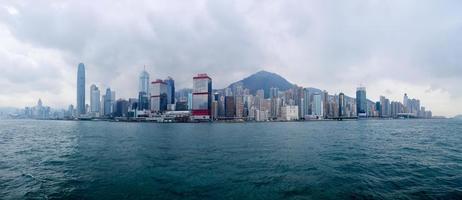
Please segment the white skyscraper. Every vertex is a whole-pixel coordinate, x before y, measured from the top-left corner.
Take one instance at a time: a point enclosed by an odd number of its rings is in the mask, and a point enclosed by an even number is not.
[[[93,114],[99,113],[100,111],[100,92],[99,88],[96,85],[92,84],[90,88],[90,112]]]
[[[312,110],[312,114],[316,116],[322,117],[323,115],[323,106],[321,94],[314,94],[313,97]]]

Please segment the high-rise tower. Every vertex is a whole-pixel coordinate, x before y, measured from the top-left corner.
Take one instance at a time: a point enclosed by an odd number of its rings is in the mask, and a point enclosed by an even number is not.
[[[139,80],[139,92],[143,92],[148,95],[149,95],[149,85],[150,87],[149,78],[149,74],[145,69],[140,73]]]
[[[78,115],[82,115],[85,114],[85,71],[85,67],[83,63],[80,63],[78,66],[77,77],[77,113]]]
[[[90,88],[90,110],[92,114],[99,113],[100,111],[100,91],[98,87],[96,85],[92,84]]]
[[[211,113],[212,91],[212,79],[206,74],[198,74],[197,76],[193,77],[193,81],[192,104],[192,116],[194,120],[210,120],[211,118]]]
[[[366,88],[364,87],[358,87],[356,93],[356,100],[357,116],[360,117],[367,117],[367,103],[366,92]]]

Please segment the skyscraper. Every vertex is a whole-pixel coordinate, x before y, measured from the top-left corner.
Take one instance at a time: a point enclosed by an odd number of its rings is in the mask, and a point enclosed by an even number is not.
[[[344,93],[340,93],[338,97],[338,117],[343,117],[345,114],[345,97]]]
[[[168,109],[167,108],[167,84],[163,81],[159,79],[156,79],[158,80],[152,82],[150,92],[151,90],[151,111],[155,113],[159,113],[163,112]]]
[[[140,73],[139,80],[139,91],[137,92],[143,92],[148,95],[149,95],[149,79],[149,74],[145,69]]]
[[[85,114],[85,67],[83,63],[80,63],[78,66],[77,77],[77,113],[78,115],[82,115]]]
[[[206,74],[198,74],[197,76],[193,77],[193,81],[192,104],[192,116],[194,120],[210,120],[211,116],[212,89],[212,79]]]
[[[96,85],[92,84],[90,88],[90,112],[93,114],[95,114],[99,112],[100,110],[100,91],[98,87]]]
[[[318,118],[322,117],[323,115],[323,105],[322,98],[321,94],[314,94],[313,96],[312,113],[314,115]]]
[[[367,103],[366,92],[366,88],[364,87],[358,87],[356,92],[357,116],[360,117],[367,117]]]
[[[312,114],[312,110],[311,101],[312,95],[310,94],[310,90],[307,88],[304,89],[303,98],[303,115],[302,115],[303,117],[307,115],[311,115]]]
[[[112,93],[110,88],[107,88],[106,93],[105,93],[103,101],[104,101],[104,115],[106,116],[110,116],[112,113]]]
[[[405,111],[403,112],[409,112],[408,107],[409,109],[409,102],[408,104],[409,99],[407,95],[407,93],[405,93],[403,99],[403,103]]]
[[[167,87],[167,103],[170,104],[174,104],[175,102],[175,85],[174,80],[170,77],[163,81],[166,83]]]

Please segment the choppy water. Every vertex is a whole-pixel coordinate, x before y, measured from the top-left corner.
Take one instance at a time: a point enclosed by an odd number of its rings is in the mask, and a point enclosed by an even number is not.
[[[67,199],[409,199],[462,199],[462,121],[448,120],[406,120],[376,121],[361,121],[287,123],[189,124],[168,124],[55,121],[0,121],[0,199],[50,198]]]

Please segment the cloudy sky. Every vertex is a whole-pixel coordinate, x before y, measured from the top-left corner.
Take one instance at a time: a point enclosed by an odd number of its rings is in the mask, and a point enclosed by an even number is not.
[[[76,70],[79,62],[85,62],[87,74],[87,91],[92,82],[103,88],[109,87],[117,91],[117,96],[125,98],[136,96],[138,75],[145,65],[152,78],[164,78],[171,75],[176,81],[177,88],[191,87],[193,74],[207,72],[213,79],[215,88],[225,87],[230,83],[260,70],[266,70],[280,74],[293,83],[304,86],[325,89],[332,93],[342,92],[354,97],[355,88],[360,84],[367,86],[368,98],[377,101],[382,94],[393,100],[401,100],[406,91],[410,97],[420,98],[423,105],[433,110],[434,114],[450,116],[462,113],[462,0],[438,0],[325,0],[237,1],[215,0],[121,1],[105,0],[92,1],[38,0],[0,0],[0,107],[10,106],[21,107],[34,104],[41,97],[45,104],[55,107],[65,107],[76,102]]]

